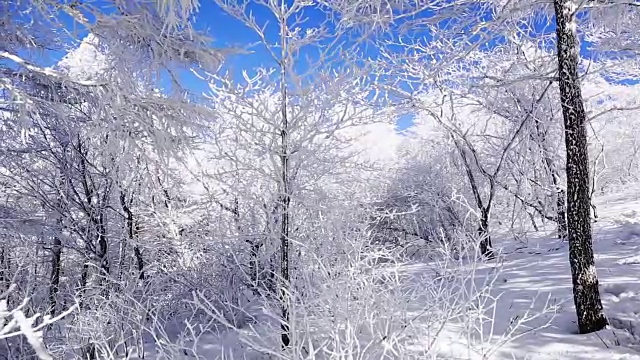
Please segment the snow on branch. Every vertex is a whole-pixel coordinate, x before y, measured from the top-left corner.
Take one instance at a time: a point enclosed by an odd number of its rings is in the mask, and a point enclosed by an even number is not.
[[[7,291],[0,295],[0,339],[6,339],[20,335],[24,335],[31,346],[36,353],[39,359],[45,360],[54,359],[47,350],[43,340],[43,329],[68,315],[76,309],[75,305],[55,317],[47,315],[43,316],[39,324],[35,322],[40,316],[39,312],[30,317],[26,316],[22,309],[28,304],[29,298],[24,299],[21,304],[14,309],[8,310],[8,295],[15,289],[16,285],[12,284]]]
[[[101,82],[92,81],[88,80],[81,80],[73,79],[59,72],[49,68],[43,68],[32,64],[20,57],[16,55],[9,53],[5,51],[0,51],[0,57],[2,57],[10,60],[30,71],[43,75],[55,78],[61,81],[65,82],[69,82],[84,86],[101,86],[105,84]]]

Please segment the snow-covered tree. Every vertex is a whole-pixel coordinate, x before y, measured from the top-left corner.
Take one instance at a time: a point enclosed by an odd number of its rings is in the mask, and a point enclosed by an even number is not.
[[[588,147],[586,125],[587,118],[583,101],[578,71],[579,47],[576,25],[577,7],[572,0],[555,0],[554,4],[557,26],[556,31],[557,39],[558,77],[565,130],[567,185],[567,212],[568,234],[575,306],[577,313],[580,333],[590,333],[604,328],[607,324],[600,298],[592,244],[590,201]]]
[[[579,332],[597,331],[607,323],[598,290],[590,227],[602,225],[594,199],[639,181],[637,63],[636,5],[625,1],[447,1],[363,0],[279,1],[217,0],[99,1],[9,0],[0,4],[0,240],[0,292],[12,290],[0,300],[0,352],[23,358],[180,358],[184,357],[367,358],[495,357],[504,344],[534,331],[516,332],[521,325],[546,326],[537,316],[561,308],[536,302],[523,306],[522,292],[501,295],[497,289],[546,288],[562,270],[538,285],[519,268],[549,242],[549,267],[564,244],[553,237],[569,240],[570,264],[558,263],[572,273]],[[210,37],[230,31],[238,52],[216,49]],[[529,252],[523,237],[541,247]],[[225,17],[225,28],[216,28],[216,16]],[[235,28],[243,27],[243,35],[235,40]],[[500,275],[506,269],[518,278]]]
[[[272,32],[267,32],[265,20],[251,16],[251,7],[245,2],[221,2],[217,4],[255,33],[272,64],[273,69],[257,69],[254,74],[245,73],[243,82],[239,87],[230,77],[214,79],[211,85],[211,96],[216,112],[222,120],[214,134],[218,154],[227,165],[219,170],[229,173],[225,192],[229,195],[225,207],[232,209],[239,200],[242,207],[248,201],[248,207],[262,206],[266,211],[267,238],[262,240],[249,240],[253,258],[256,250],[276,247],[279,253],[277,282],[281,306],[282,345],[287,348],[290,344],[289,324],[293,273],[291,268],[295,253],[307,252],[291,244],[306,244],[303,219],[310,215],[303,210],[325,205],[320,194],[331,195],[318,188],[321,180],[337,170],[336,164],[342,164],[350,155],[339,150],[347,148],[341,142],[337,133],[345,127],[360,125],[371,121],[372,113],[367,107],[364,71],[332,60],[347,49],[331,37],[342,37],[326,23],[312,24],[299,17],[308,12],[321,11],[316,5],[301,0],[291,3],[257,2],[276,24]],[[250,188],[238,187],[241,178],[249,180]],[[246,199],[247,191],[259,198],[258,205],[251,199]],[[307,61],[299,57],[303,53],[310,54],[311,60]]]

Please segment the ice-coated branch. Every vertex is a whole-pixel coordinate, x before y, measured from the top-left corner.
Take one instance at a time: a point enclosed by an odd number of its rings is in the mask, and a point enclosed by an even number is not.
[[[48,76],[54,78],[59,81],[66,82],[74,83],[78,85],[87,86],[100,86],[106,84],[103,82],[99,82],[87,80],[79,80],[69,77],[62,73],[49,68],[43,68],[36,65],[30,63],[26,60],[14,54],[9,53],[5,51],[0,51],[0,57],[2,57],[12,61],[30,71],[37,73],[41,75]]]
[[[39,324],[36,322],[40,315],[39,313],[27,318],[22,309],[28,304],[29,298],[24,299],[22,303],[14,309],[8,310],[7,296],[15,289],[16,285],[12,284],[7,291],[0,295],[0,330],[0,339],[6,339],[21,335],[25,336],[28,342],[41,360],[54,360],[47,350],[43,340],[43,330],[48,326],[60,320],[76,310],[76,306],[71,307],[57,316],[53,317],[45,315]]]

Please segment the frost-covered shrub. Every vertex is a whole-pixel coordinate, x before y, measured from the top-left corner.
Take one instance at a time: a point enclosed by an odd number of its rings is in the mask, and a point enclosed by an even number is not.
[[[52,324],[62,319],[75,310],[75,306],[70,308],[58,315],[54,317],[47,315],[42,316],[38,313],[28,316],[26,314],[29,298],[25,298],[19,305],[11,309],[8,306],[8,298],[11,293],[15,289],[15,285],[11,285],[4,293],[0,293],[0,340],[9,340],[0,346],[0,350],[7,352],[17,359],[28,358],[36,358],[44,360],[53,360],[53,357],[45,344],[43,336],[44,330]],[[13,349],[12,342],[18,337],[24,337],[28,346],[23,346]]]
[[[226,307],[234,307],[230,302],[227,306],[210,300],[211,295],[203,292],[194,292],[193,308],[203,311],[223,327],[211,335],[220,346],[219,354],[257,358],[264,356],[283,359],[300,359],[439,358],[458,348],[464,354],[470,352],[482,355],[489,355],[508,342],[515,334],[516,329],[540,314],[530,312],[524,313],[507,329],[494,330],[493,324],[499,298],[493,290],[500,273],[500,267],[490,267],[477,260],[477,248],[465,247],[471,254],[453,257],[448,249],[431,247],[430,261],[417,263],[406,256],[403,250],[375,242],[365,224],[359,230],[355,226],[341,233],[328,222],[326,232],[332,234],[335,244],[331,251],[304,254],[296,260],[296,271],[289,291],[289,313],[290,345],[283,351],[281,342],[282,326],[282,304],[276,299],[264,297],[254,299],[259,305],[250,310],[237,308],[256,321],[248,326],[236,326],[226,315]],[[233,338],[233,343],[224,341],[224,337]]]
[[[457,175],[446,155],[436,159],[414,158],[406,160],[406,163],[396,176],[381,200],[374,205],[375,210],[371,222],[379,242],[390,242],[405,246],[413,246],[413,252],[430,243],[435,244],[446,242],[452,247],[459,237],[474,232],[475,226],[469,219],[470,211],[464,194],[457,193],[465,186],[453,186],[462,181]]]

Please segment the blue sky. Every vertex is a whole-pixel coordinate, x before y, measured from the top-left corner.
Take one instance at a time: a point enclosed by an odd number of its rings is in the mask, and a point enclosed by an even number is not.
[[[254,31],[250,29],[241,22],[221,9],[212,1],[203,0],[196,18],[196,28],[207,31],[214,40],[214,45],[222,48],[240,46],[256,43],[260,40]],[[243,70],[250,70],[259,67],[270,67],[276,65],[263,46],[256,46],[251,48],[253,54],[233,56],[228,59],[223,67],[232,71],[237,75]],[[272,14],[264,6],[254,4],[247,9],[258,19],[260,24],[270,23],[272,25],[266,27],[266,36],[271,43],[278,43],[278,29]],[[326,15],[321,11],[310,8],[304,15],[308,18],[307,24],[311,26],[322,22]],[[396,122],[400,131],[412,125],[412,115],[405,115]],[[554,31],[554,28],[543,22],[538,22],[534,31]],[[412,35],[418,36],[427,41],[431,38],[430,34],[424,30],[420,30]],[[376,56],[374,47],[361,48],[366,56]],[[479,14],[479,18],[484,21],[490,21],[491,15],[486,12]],[[499,39],[494,39],[484,47],[490,48],[499,44]],[[303,71],[307,70],[305,62],[301,61],[298,68]],[[206,88],[199,89],[200,84],[194,81],[194,88],[206,92]],[[443,20],[440,27],[445,28],[452,25]],[[431,13],[425,12],[417,16],[430,17]]]
[[[200,0],[200,10],[196,15],[195,28],[207,31],[213,40],[213,45],[220,48],[237,47],[243,47],[253,43],[258,43],[259,39],[255,32],[246,26],[240,21],[219,8],[212,0]],[[229,57],[225,63],[224,68],[229,70],[238,75],[244,70],[250,70],[260,67],[270,67],[276,65],[263,46],[255,46],[250,48],[254,53],[233,56]],[[272,14],[263,6],[253,4],[247,9],[263,24],[269,23],[266,29],[266,35],[269,41],[273,43],[278,42],[278,29]],[[196,93],[201,93],[207,90],[206,84],[197,80],[186,71],[184,71],[184,80],[192,89]],[[30,57],[36,56],[39,63],[50,67],[63,56],[63,52],[51,52],[45,57],[33,53]],[[308,24],[312,26],[318,24],[323,21],[325,14],[318,10],[309,8],[304,15],[308,18]],[[532,31],[533,35],[543,32],[551,32],[555,31],[553,24],[541,19],[535,25]],[[398,128],[403,129],[411,125],[411,116],[406,116],[398,121]],[[588,57],[590,53],[588,43],[582,42],[582,54]],[[68,29],[73,27],[71,19],[64,15],[62,19]],[[376,56],[372,47],[362,48],[365,55]],[[418,32],[417,35],[428,41],[430,37],[427,32]],[[499,39],[495,39],[484,47],[489,49],[499,43]],[[304,61],[299,61],[300,70],[307,70]],[[86,34],[81,31],[76,34],[80,38]],[[490,20],[488,15],[484,14],[484,20]],[[109,2],[105,1],[103,5],[108,6]],[[430,16],[426,13],[419,16]],[[304,55],[314,55],[308,53]]]
[[[220,48],[237,47],[244,47],[254,43],[258,43],[260,39],[254,31],[216,5],[213,0],[201,0],[199,10],[195,17],[195,27],[208,33],[213,40],[213,45]],[[276,65],[271,57],[263,46],[258,45],[251,47],[252,54],[237,55],[229,57],[225,63],[224,68],[231,71],[238,77],[243,70],[250,70],[260,67],[271,67]],[[275,18],[264,6],[253,3],[247,9],[259,20],[259,24],[268,24],[265,32],[269,42],[277,44],[279,36]],[[30,54],[30,59],[36,57],[39,64],[46,66],[53,66],[65,53],[60,51],[50,51],[44,57],[37,54]],[[305,9],[304,15],[307,19],[308,26],[313,26],[322,22],[325,18],[326,14],[321,11],[310,7]],[[193,92],[200,93],[207,91],[207,85],[198,80],[187,71],[183,71],[184,81],[191,87]],[[80,26],[75,26],[71,18],[67,15],[62,15],[61,19],[67,29],[76,29],[74,36],[79,40],[88,33]],[[115,10],[110,2],[100,0],[92,3],[97,6],[102,7],[103,11],[111,12]],[[375,56],[375,47],[360,47],[366,56]],[[399,127],[404,128],[411,124],[409,117],[405,117],[399,121]],[[308,70],[305,61],[301,59],[297,66],[303,71]],[[418,35],[428,40],[430,34],[423,32]],[[308,52],[304,54],[313,57],[313,53]],[[420,16],[428,16],[431,14],[423,14]]]
[[[221,48],[230,47],[242,47],[259,42],[259,38],[254,30],[250,29],[239,20],[228,14],[211,1],[202,1],[200,10],[196,17],[197,21],[195,25],[197,29],[208,31],[214,41],[214,45]],[[251,70],[260,67],[272,67],[276,65],[274,61],[263,46],[251,46],[252,54],[233,56],[227,59],[224,68],[230,70],[237,76],[244,70]],[[271,43],[278,43],[279,36],[278,29],[275,25],[275,19],[268,9],[260,5],[253,5],[249,9],[259,20],[259,24],[266,24],[270,22],[271,26],[266,26],[266,36]],[[325,18],[326,14],[317,9],[307,8],[304,14],[307,19],[306,26],[312,26],[322,23]],[[403,130],[412,125],[412,115],[405,115],[398,118],[397,125],[399,130]],[[307,71],[307,64],[302,58],[297,67],[302,71]],[[368,55],[372,55],[373,47],[361,47]],[[193,81],[194,88],[198,88],[203,85]],[[306,55],[313,57],[312,51],[307,51]],[[201,90],[206,92],[206,87]]]
[[[214,46],[223,48],[230,47],[243,47],[259,41],[259,39],[255,32],[247,27],[238,20],[221,9],[212,1],[202,1],[199,12],[196,16],[196,20],[195,27],[200,30],[206,30],[214,40]],[[273,63],[261,47],[251,49],[257,52],[253,55],[246,55],[234,57],[233,61],[234,65],[251,68],[256,67],[273,65]],[[269,14],[262,6],[252,6],[251,9],[257,18],[262,19],[267,19],[274,23]],[[273,26],[268,26],[267,33],[273,40],[277,35],[274,31]]]

